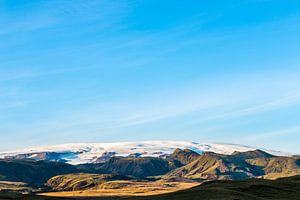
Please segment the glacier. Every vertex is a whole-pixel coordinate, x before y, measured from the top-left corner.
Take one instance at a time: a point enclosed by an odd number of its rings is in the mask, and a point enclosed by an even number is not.
[[[171,154],[176,149],[190,149],[200,154],[208,151],[227,155],[231,154],[235,151],[243,152],[258,149],[263,150],[274,155],[288,155],[290,154],[277,151],[252,147],[243,145],[220,143],[203,143],[184,141],[139,141],[137,142],[122,142],[100,143],[83,143],[65,144],[44,146],[8,151],[4,152],[0,152],[0,158],[7,158],[19,155],[25,155],[26,158],[37,159],[40,153],[54,153],[59,154],[61,160],[73,165],[89,163],[93,163],[104,154],[108,153],[117,156],[121,156],[125,157],[130,155],[137,154],[142,157],[162,157]]]

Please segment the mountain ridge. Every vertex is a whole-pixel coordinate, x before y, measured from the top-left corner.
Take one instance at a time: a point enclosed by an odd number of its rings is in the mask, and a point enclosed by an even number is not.
[[[140,157],[165,157],[172,154],[177,149],[188,149],[199,154],[209,151],[222,154],[231,154],[236,151],[241,152],[256,150],[257,148],[250,147],[243,145],[230,144],[212,143],[202,143],[182,141],[142,141],[138,142],[125,142],[103,143],[87,143],[67,144],[47,146],[37,147],[12,151],[0,152],[0,158],[16,158],[20,157],[28,159],[38,160],[57,161],[66,162],[72,164],[80,164],[107,161],[110,157],[115,156],[127,157],[132,155]],[[289,156],[290,154],[279,151],[260,149],[274,155],[284,155]]]

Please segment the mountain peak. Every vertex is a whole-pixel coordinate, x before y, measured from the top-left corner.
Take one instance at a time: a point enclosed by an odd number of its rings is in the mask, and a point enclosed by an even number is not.
[[[172,154],[167,157],[175,161],[179,162],[178,166],[179,165],[185,165],[197,159],[200,155],[192,150],[190,149],[183,149],[177,148]]]
[[[257,149],[255,150],[243,152],[236,151],[232,154],[233,156],[245,159],[260,158],[270,158],[275,157],[275,156],[259,149]]]

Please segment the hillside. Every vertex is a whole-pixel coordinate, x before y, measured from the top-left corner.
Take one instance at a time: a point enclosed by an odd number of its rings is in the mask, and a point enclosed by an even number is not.
[[[184,189],[190,188],[194,186],[199,185],[199,183],[169,182],[157,181],[140,180],[130,177],[123,176],[110,174],[106,175],[90,174],[71,174],[67,175],[63,175],[54,177],[50,179],[47,183],[48,188],[52,189],[40,194],[44,196],[64,196],[68,197],[73,196],[138,196],[152,195],[159,194],[168,193]]]
[[[257,166],[261,167],[264,172],[263,178],[268,179],[276,179],[278,178],[291,176],[298,175],[300,174],[300,159],[297,157],[273,157],[271,158],[259,158],[251,159],[247,160],[247,162]]]
[[[198,158],[199,158],[200,154],[197,153],[189,149],[181,149],[177,148],[173,153],[168,156],[167,155],[167,159],[171,160],[173,162],[178,166],[182,166],[187,164],[190,163]]]
[[[168,156],[159,158],[155,157],[112,157],[103,163],[91,163],[74,166],[66,163],[29,160],[0,159],[0,180],[9,181],[24,182],[33,185],[40,185],[44,183],[53,176],[74,173],[112,174],[117,174],[127,176],[132,176],[142,178],[160,176],[162,180],[175,181],[187,181],[192,180],[196,181],[217,180],[235,180],[258,177],[262,177],[268,179],[274,179],[282,177],[292,176],[300,174],[300,162],[298,156],[287,157],[281,156],[274,156],[260,150],[256,150],[244,152],[235,152],[231,155],[227,155],[210,152],[205,152],[201,155],[188,149],[176,149],[173,153]]]
[[[231,154],[233,157],[240,159],[247,160],[245,159],[261,158],[271,158],[275,157],[275,156],[264,151],[257,149],[252,151],[240,152],[236,151]]]
[[[79,165],[78,168],[82,171],[93,173],[109,173],[125,175],[129,175],[137,177],[141,177],[154,176],[165,174],[171,170],[176,168],[175,164],[171,161],[162,158],[148,157],[137,158],[133,157],[112,157],[110,160],[102,164],[91,164]]]
[[[233,156],[229,156],[206,152],[206,153],[202,154],[198,159],[184,166],[174,170],[164,176],[163,175],[163,179],[176,180],[185,179],[204,180],[202,181],[209,180],[218,180],[216,179],[225,180],[233,180],[244,179],[258,176],[264,173],[257,167],[252,166],[246,162],[242,159],[238,159]]]
[[[43,184],[50,178],[57,175],[73,173],[78,171],[75,166],[68,164],[56,162],[37,161],[23,160],[4,160],[0,159],[0,180],[10,181],[23,182],[33,185],[39,186],[39,185]]]
[[[161,177],[165,180],[182,180],[191,179],[199,181],[214,180],[238,180],[257,177],[262,177],[268,179],[275,179],[277,178],[291,176],[300,174],[300,160],[296,157],[290,157],[274,156],[260,150],[253,150],[255,151],[241,152],[235,152],[231,155],[226,155],[218,154],[211,152],[205,152],[194,161],[186,165],[176,169]]]
[[[46,184],[52,189],[56,191],[69,191],[82,190],[94,188],[106,183],[110,181],[121,180],[130,180],[133,178],[129,177],[120,175],[112,174],[87,174],[81,173],[79,174],[72,174],[55,176],[48,180]]]

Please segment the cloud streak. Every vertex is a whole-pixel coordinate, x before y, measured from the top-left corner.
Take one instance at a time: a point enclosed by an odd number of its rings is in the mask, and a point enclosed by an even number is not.
[[[246,137],[242,140],[245,142],[251,142],[261,140],[265,140],[270,139],[276,137],[288,135],[298,133],[300,133],[300,127],[289,127],[291,128],[287,128],[279,130],[269,132],[257,133],[253,134],[253,136],[247,137]]]

